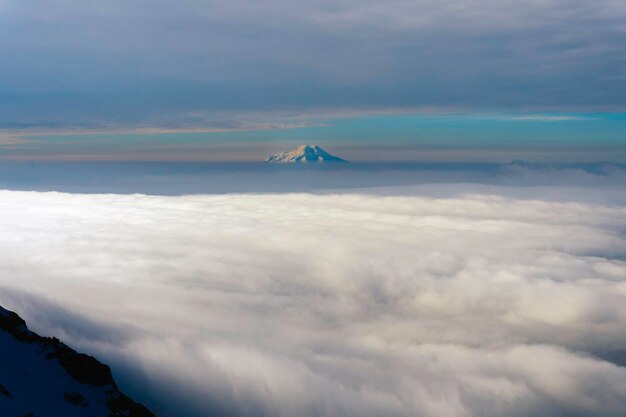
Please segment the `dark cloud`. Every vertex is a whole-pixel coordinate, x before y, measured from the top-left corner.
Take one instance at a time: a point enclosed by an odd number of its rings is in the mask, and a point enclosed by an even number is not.
[[[518,192],[525,186],[562,187],[554,196],[564,193],[571,199],[580,193],[572,190],[574,184],[585,189],[580,198],[590,198],[597,193],[606,201],[609,195],[619,202],[624,202],[621,185],[626,183],[626,165],[607,163],[574,163],[548,164],[517,161],[508,164],[478,163],[354,163],[343,165],[315,165],[248,163],[130,162],[5,162],[0,165],[0,187],[5,189],[83,193],[155,194],[162,195],[289,192],[325,193],[359,189],[360,193],[404,194],[409,186],[438,187],[446,193],[461,183],[473,182],[472,189],[498,187],[498,193],[515,188]],[[458,190],[467,191],[468,185]]]
[[[1,95],[2,125],[20,124],[139,123],[199,118],[216,111],[267,111],[280,109],[365,108],[428,106],[472,108],[623,109],[626,78],[625,29],[626,8],[621,1],[606,0],[596,1],[562,0],[515,2],[501,0],[395,1],[382,3],[366,0],[309,2],[299,1],[149,1],[143,0],[102,2],[57,0],[7,1],[0,8]]]

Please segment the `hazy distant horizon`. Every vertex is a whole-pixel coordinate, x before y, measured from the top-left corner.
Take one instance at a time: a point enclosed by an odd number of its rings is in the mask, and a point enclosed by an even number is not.
[[[491,114],[417,114],[369,115],[315,119],[308,118],[273,120],[220,128],[120,128],[64,129],[0,131],[0,160],[117,161],[184,161],[241,162],[264,161],[270,154],[296,148],[303,144],[315,144],[338,156],[353,162],[490,162],[499,163],[521,160],[536,162],[626,162],[626,114],[617,113],[539,114],[517,113]]]

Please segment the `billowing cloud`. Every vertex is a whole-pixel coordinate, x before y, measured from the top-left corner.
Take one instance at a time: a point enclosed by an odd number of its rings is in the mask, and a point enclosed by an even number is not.
[[[165,197],[137,195],[87,195],[0,191],[0,303],[24,316],[37,332],[59,336],[72,345],[111,363],[125,389],[164,415],[183,416],[227,415],[238,416],[533,416],[622,416],[626,410],[626,370],[623,359],[626,348],[626,210],[622,204],[603,203],[596,193],[589,201],[547,201],[541,194],[556,192],[542,188],[530,189],[524,197],[513,198],[484,193],[459,195],[455,197],[287,194]]]

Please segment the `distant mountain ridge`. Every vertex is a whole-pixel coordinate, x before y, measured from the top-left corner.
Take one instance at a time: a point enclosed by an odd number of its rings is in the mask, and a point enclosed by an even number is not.
[[[73,417],[155,417],[147,408],[120,392],[113,378],[109,367],[91,356],[77,352],[55,338],[43,337],[29,330],[24,321],[15,313],[0,307],[0,415],[10,417],[50,417],[54,416]]]
[[[349,162],[341,158],[332,155],[316,145],[302,145],[294,150],[282,152],[272,155],[266,159],[266,162],[279,163],[308,163],[331,162]]]

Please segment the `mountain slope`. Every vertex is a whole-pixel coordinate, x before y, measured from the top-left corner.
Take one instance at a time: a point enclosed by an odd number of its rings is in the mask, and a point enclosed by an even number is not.
[[[55,416],[74,417],[155,417],[142,405],[137,403],[119,391],[108,366],[101,363],[92,357],[75,351],[55,338],[42,337],[28,330],[26,324],[17,314],[0,307],[0,415],[8,417],[50,417]]]
[[[278,153],[270,156],[266,161],[267,162],[285,163],[302,162],[308,163],[313,162],[347,162],[346,160],[332,155],[327,152],[317,145],[302,145],[295,150]]]

